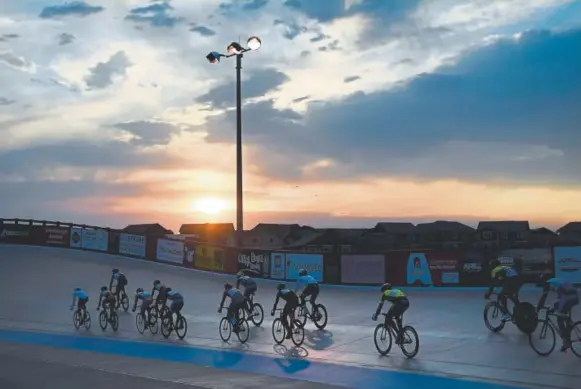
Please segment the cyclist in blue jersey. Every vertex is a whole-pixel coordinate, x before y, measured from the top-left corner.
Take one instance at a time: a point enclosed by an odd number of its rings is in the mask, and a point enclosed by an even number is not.
[[[554,305],[553,311],[557,316],[557,321],[560,331],[563,335],[563,344],[561,350],[563,352],[571,348],[571,341],[572,321],[568,319],[573,307],[579,304],[579,293],[576,287],[569,282],[561,278],[553,278],[550,273],[546,273],[541,276],[541,283],[543,287],[543,291],[539,302],[537,310],[544,307],[549,292],[553,291],[557,293],[558,299]]]
[[[485,295],[485,299],[489,299],[495,287],[503,287],[499,294],[499,298],[500,308],[503,313],[502,321],[509,321],[511,317],[508,310],[507,301],[507,296],[515,306],[519,304],[519,293],[522,283],[518,273],[511,267],[502,265],[498,259],[495,259],[490,262],[491,276],[491,283],[489,289]]]
[[[378,307],[372,317],[372,321],[376,321],[383,308],[385,301],[391,302],[392,304],[386,315],[384,324],[387,329],[395,319],[397,327],[398,338],[396,343],[401,343],[401,333],[403,326],[403,314],[406,312],[410,305],[408,297],[401,290],[392,288],[391,284],[385,283],[380,287],[381,297]]]
[[[317,280],[308,274],[306,270],[301,269],[298,274],[299,276],[295,288],[295,292],[298,292],[302,288],[304,288],[300,295],[301,305],[305,305],[305,298],[310,296],[310,301],[313,313],[315,310],[315,303],[320,291],[319,288],[319,284]]]
[[[115,300],[115,295],[109,290],[107,286],[102,286],[101,288],[98,305],[97,306],[97,311],[99,311],[101,306],[105,309],[108,305],[110,310],[110,314],[112,317],[112,314],[115,308],[116,298]]]
[[[238,323],[239,319],[238,314],[238,310],[244,308],[246,300],[240,290],[233,288],[232,284],[226,283],[224,285],[224,291],[220,305],[217,312],[221,313],[225,301],[228,296],[231,301],[227,313],[227,318],[233,325],[235,332],[239,331],[238,330]]]
[[[250,301],[250,297],[256,293],[257,289],[257,284],[255,280],[249,276],[245,275],[243,271],[240,271],[237,275],[237,280],[235,288],[239,289],[240,285],[243,285],[245,289],[243,294],[246,300],[246,309],[250,314],[251,310]]]
[[[152,295],[152,296],[155,295],[156,290],[158,292],[157,296],[155,299],[155,304],[158,305],[164,305],[167,301],[168,294],[171,290],[171,288],[162,283],[158,280],[155,280],[153,284]]]
[[[183,328],[183,325],[179,319],[181,316],[181,311],[184,305],[184,299],[182,295],[178,292],[171,290],[169,290],[167,295],[167,299],[171,302],[169,309],[170,309],[170,313],[176,313],[177,315],[178,321],[176,321],[180,323],[180,329]]]
[[[78,287],[74,289],[73,294],[73,300],[70,308],[71,312],[74,308],[75,302],[77,303],[77,311],[83,311],[83,316],[82,321],[84,322],[86,318],[86,304],[89,300],[88,294],[82,289]]]
[[[142,288],[137,288],[134,300],[134,305],[131,312],[135,312],[137,307],[138,302],[141,301],[140,309],[140,313],[146,317],[145,324],[145,328],[147,328],[149,324],[150,320],[151,305],[153,302],[153,297],[151,293],[147,292]]]
[[[295,292],[287,288],[285,284],[277,284],[277,290],[278,290],[275,301],[273,307],[271,311],[271,316],[274,316],[278,303],[281,298],[286,302],[282,312],[281,319],[282,323],[286,330],[286,339],[291,339],[292,335],[290,326],[290,322],[293,318],[293,314],[299,303],[299,299]]]
[[[128,282],[127,278],[124,274],[119,272],[119,269],[113,269],[112,271],[112,275],[109,286],[109,289],[112,290],[113,285],[114,281],[116,281],[115,292],[114,291],[115,296],[118,302],[119,300],[120,302],[119,295],[122,290],[125,294],[126,293],[125,286],[127,286]]]

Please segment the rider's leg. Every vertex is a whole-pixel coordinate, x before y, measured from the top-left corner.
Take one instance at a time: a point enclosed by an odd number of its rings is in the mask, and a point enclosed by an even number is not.
[[[292,335],[290,326],[290,322],[292,319],[292,306],[287,302],[284,307],[283,310],[281,320],[284,327],[286,331],[286,338],[289,339],[293,336]]]
[[[246,288],[244,292],[245,302],[245,309],[250,313],[252,309],[251,304],[251,297],[254,292],[254,289],[252,288]]]
[[[314,314],[315,312],[316,300],[319,294],[319,285],[317,284],[315,284],[310,287],[311,288],[310,297],[311,295],[310,300],[312,311]]]
[[[558,313],[557,323],[563,339],[563,343],[561,351],[564,351],[571,347],[571,334],[573,323],[569,316],[571,311],[572,307],[578,303],[575,298],[568,298],[564,297],[558,301],[556,309],[556,313]]]
[[[507,320],[511,317],[510,316],[507,305],[507,295],[509,291],[507,290],[507,286],[504,286],[500,292],[499,291],[498,299],[501,312],[502,310],[503,316],[503,320]]]

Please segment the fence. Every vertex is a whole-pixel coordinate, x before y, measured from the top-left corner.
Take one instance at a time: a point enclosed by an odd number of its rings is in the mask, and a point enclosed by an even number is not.
[[[92,251],[125,256],[207,271],[232,274],[242,269],[253,269],[258,277],[279,280],[295,281],[299,269],[307,269],[312,276],[323,283],[353,285],[376,285],[386,282],[401,286],[483,286],[488,284],[490,279],[489,261],[493,258],[500,258],[502,263],[515,267],[523,276],[526,282],[536,282],[541,272],[550,271],[576,284],[581,284],[581,246],[559,246],[551,248],[496,250],[441,251],[397,251],[378,254],[316,254],[299,252],[258,250],[220,246],[187,239],[175,239],[170,236],[138,235],[125,233],[112,229],[68,223],[27,220],[0,220],[0,244],[14,244],[48,246]]]

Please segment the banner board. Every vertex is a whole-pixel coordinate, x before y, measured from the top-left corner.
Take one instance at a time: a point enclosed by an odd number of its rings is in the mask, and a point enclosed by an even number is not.
[[[319,254],[286,253],[285,257],[286,263],[286,267],[285,280],[294,280],[298,279],[298,274],[301,269],[307,270],[308,274],[314,278],[319,282],[323,282],[323,255]]]
[[[385,257],[382,255],[364,255],[350,254],[341,256],[341,283],[352,284],[383,284],[385,281]]]
[[[270,270],[270,276],[272,279],[283,280],[286,278],[286,253],[271,253]]]
[[[125,233],[121,233],[119,239],[119,253],[123,255],[133,256],[138,257],[144,258],[146,254],[146,238],[145,236],[129,234]]]
[[[107,230],[97,229],[93,229],[83,228],[82,231],[81,245],[82,249],[89,250],[100,251],[104,252],[108,251],[109,241],[108,243],[109,238]]]
[[[28,244],[32,243],[31,242],[30,225],[14,224],[2,224],[0,227],[0,243]]]
[[[42,244],[52,246],[65,247],[69,247],[70,239],[70,230],[68,227],[54,226],[43,226],[44,232],[44,238]]]
[[[244,250],[238,252],[237,258],[238,270],[248,270],[253,272],[253,276],[264,278],[269,278],[270,274],[269,264],[270,262],[270,252],[257,250]]]
[[[157,239],[156,260],[163,261],[182,265],[184,261],[184,242],[175,240],[165,239]]]
[[[560,246],[553,248],[554,265],[555,271],[555,277],[562,278],[578,286],[581,285],[581,246]]]
[[[82,228],[78,227],[73,227],[72,229],[71,227],[70,238],[70,243],[69,243],[71,248],[82,248]]]

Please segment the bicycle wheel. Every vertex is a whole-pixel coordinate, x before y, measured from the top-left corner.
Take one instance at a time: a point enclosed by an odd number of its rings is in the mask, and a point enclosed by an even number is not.
[[[262,323],[264,319],[264,314],[263,307],[258,303],[254,303],[252,307],[251,321],[252,321],[255,326],[261,326]]]
[[[169,308],[167,305],[164,305],[159,312],[158,318],[163,318],[169,314],[170,313]]]
[[[154,335],[156,335],[159,329],[159,325],[157,316],[152,312],[150,312],[149,315],[149,328],[150,332]]]
[[[125,312],[127,312],[129,308],[129,299],[126,293],[122,291],[121,304]]]
[[[219,331],[221,339],[225,342],[228,342],[230,338],[232,333],[232,329],[231,324],[227,318],[223,317],[220,322],[219,327]]]
[[[188,327],[186,319],[182,316],[180,314],[180,316],[177,321],[175,329],[177,335],[180,340],[182,340],[186,337]]]
[[[325,328],[327,324],[328,319],[326,307],[322,304],[316,304],[315,309],[313,321],[316,327],[321,330]]]
[[[138,313],[136,316],[136,326],[138,330],[139,333],[143,335],[145,330],[145,319],[143,314],[142,313]]]
[[[307,310],[305,306],[301,305],[300,305],[295,309],[294,314],[294,319],[298,321],[302,328],[306,325],[307,317]]]
[[[391,333],[388,328],[385,327],[384,324],[378,324],[375,329],[374,334],[374,343],[377,350],[380,354],[384,356],[388,354],[391,350],[392,346],[392,337]],[[385,344],[385,347],[382,347],[381,344]]]
[[[171,315],[167,315],[162,318],[161,323],[161,332],[164,338],[168,339],[171,334],[172,329],[173,325],[173,319]]]
[[[484,321],[487,328],[492,332],[497,333],[501,331],[505,326],[505,322],[502,321],[502,312],[496,301],[491,302],[487,303],[484,309]],[[499,324],[495,326],[495,325],[491,324],[491,319],[499,319]],[[490,318],[488,317],[490,313]]]
[[[81,324],[82,318],[81,314],[78,310],[74,312],[73,317],[73,322],[75,329],[77,329],[78,330]]]
[[[86,310],[84,311],[85,317],[84,325],[86,330],[89,330],[91,327],[91,318],[90,313]]]
[[[571,331],[571,349],[574,354],[578,357],[581,358],[581,321],[580,321],[573,323],[573,327]]]
[[[105,311],[101,311],[99,315],[99,323],[102,330],[104,331],[106,330],[108,325],[108,320]]]
[[[299,347],[303,344],[305,336],[305,332],[304,328],[299,325],[298,321],[294,320],[296,321],[293,321],[293,325],[291,339],[294,345],[298,347]]]
[[[111,315],[111,326],[114,332],[115,330],[115,333],[118,329],[119,325],[119,318],[116,312],[114,310]]]
[[[247,342],[249,338],[250,334],[250,328],[247,320],[242,320],[239,325],[238,328],[237,336],[240,342],[243,344]]]
[[[526,335],[528,335],[534,332],[537,326],[538,322],[538,318],[537,314],[536,309],[531,303],[525,302],[520,302],[514,309],[515,323],[517,327],[520,331]]]
[[[533,333],[529,334],[529,343],[532,349],[539,355],[543,356],[547,356],[552,353],[555,348],[556,344],[556,335],[555,331],[552,327],[547,320],[543,320],[538,323],[537,327]],[[546,345],[543,349],[543,342]]]
[[[406,357],[406,358],[411,359],[415,357],[419,351],[419,337],[416,330],[411,326],[404,326],[402,330],[402,334],[401,338],[402,342],[400,345],[402,352]],[[409,349],[406,346],[411,345]]]
[[[281,319],[280,318],[276,318],[273,322],[272,327],[272,332],[273,338],[276,344],[282,344],[285,338],[286,334],[284,326]]]

